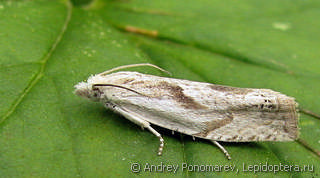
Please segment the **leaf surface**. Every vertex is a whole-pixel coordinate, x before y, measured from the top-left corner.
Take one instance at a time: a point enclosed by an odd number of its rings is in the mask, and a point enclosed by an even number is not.
[[[300,142],[222,143],[232,156],[232,160],[228,161],[218,148],[207,141],[176,133],[172,136],[171,131],[155,127],[164,136],[165,144],[163,156],[157,156],[158,140],[155,136],[117,114],[105,109],[102,104],[89,102],[73,94],[74,85],[94,74],[122,65],[147,62],[155,64],[171,72],[171,77],[246,88],[270,88],[296,98],[301,108],[319,115],[320,101],[316,99],[320,92],[319,53],[319,1],[313,1],[216,1],[207,0],[199,1],[95,1],[89,4],[85,1],[65,2],[35,0],[37,1],[4,1],[0,3],[0,35],[0,117],[0,173],[5,177],[100,177],[119,176],[124,177],[137,175],[158,177],[179,175],[189,177],[208,176],[231,177],[236,174],[240,177],[269,177],[275,175],[279,177],[316,177],[319,173],[319,146],[320,119],[304,112],[300,114]],[[139,67],[131,70],[157,75],[167,76],[156,70],[145,67]],[[174,173],[170,170],[155,170],[151,165],[159,166],[178,165],[178,171]],[[254,172],[249,166],[269,165],[269,170]],[[140,173],[134,173],[130,170],[133,163],[140,163]],[[296,171],[296,166],[305,167],[303,171]],[[282,170],[275,171],[276,167],[282,166]],[[224,165],[235,166],[232,170]],[[287,171],[286,165],[291,166],[291,170]]]

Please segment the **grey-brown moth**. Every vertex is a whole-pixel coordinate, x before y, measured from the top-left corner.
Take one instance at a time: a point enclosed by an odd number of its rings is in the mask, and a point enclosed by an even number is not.
[[[298,126],[298,121],[297,104],[294,98],[269,89],[239,88],[173,78],[168,78],[128,71],[114,72],[120,69],[139,66],[151,66],[164,70],[152,64],[132,64],[118,67],[96,75],[90,76],[86,82],[82,82],[76,85],[75,94],[92,100],[101,102],[108,108],[122,115],[129,120],[139,125],[143,128],[146,128],[160,139],[160,144],[158,154],[161,155],[164,145],[164,141],[160,133],[153,129],[151,124],[192,136],[210,140],[224,152],[228,159],[232,159],[229,154],[217,141],[230,142],[282,141],[292,141],[298,138],[299,131]]]

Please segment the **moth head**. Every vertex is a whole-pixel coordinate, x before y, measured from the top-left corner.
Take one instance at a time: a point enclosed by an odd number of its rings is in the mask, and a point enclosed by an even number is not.
[[[87,82],[80,82],[79,84],[75,85],[75,89],[76,88],[74,93],[79,96],[85,98],[87,98],[94,101],[100,101],[101,99],[106,100],[113,98],[113,96],[112,92],[106,92],[106,88],[117,88],[123,90],[127,90],[127,91],[135,93],[142,96],[148,96],[135,90],[120,85],[114,84],[109,83],[108,77],[97,74],[99,75],[95,75],[88,78]]]
[[[103,82],[103,77],[96,75],[97,76],[92,76],[86,81],[88,82],[80,82],[79,84],[75,85],[75,89],[74,93],[79,96],[85,98],[89,99],[93,101],[99,101],[101,98],[101,94],[102,94],[99,88],[94,86],[97,82]]]

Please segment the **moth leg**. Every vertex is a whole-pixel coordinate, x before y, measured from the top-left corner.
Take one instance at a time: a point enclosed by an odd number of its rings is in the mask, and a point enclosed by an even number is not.
[[[217,146],[220,148],[220,149],[230,161],[231,157],[226,149],[216,141],[210,141],[212,142]]]
[[[146,128],[159,138],[160,142],[158,153],[159,156],[163,154],[162,153],[164,145],[164,140],[161,135],[160,133],[159,133],[155,130],[149,125],[150,126]]]
[[[154,129],[150,126],[150,123],[142,119],[141,116],[140,116],[135,113],[130,112],[115,105],[113,105],[112,108],[114,110],[122,115],[129,120],[138,125],[141,126],[142,130],[144,128],[146,128],[152,133],[159,138],[160,142],[158,153],[159,156],[163,154],[162,153],[164,145],[164,140],[161,135],[160,133],[159,133]],[[108,107],[110,106],[105,105]]]

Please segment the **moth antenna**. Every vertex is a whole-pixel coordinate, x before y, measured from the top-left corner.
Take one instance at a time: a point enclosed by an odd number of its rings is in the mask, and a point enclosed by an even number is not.
[[[153,67],[157,69],[170,75],[172,75],[171,73],[153,64],[147,63],[142,63],[138,64],[135,64],[125,65],[117,67],[111,69],[106,71],[99,74],[97,75],[102,75],[100,76],[106,75],[115,71],[128,68],[143,66],[148,66]]]
[[[148,96],[146,95],[141,93],[129,88],[123,86],[111,84],[93,84],[92,87],[94,90],[94,87],[99,86],[108,86],[120,88],[125,89],[132,92],[136,93],[143,96]]]

